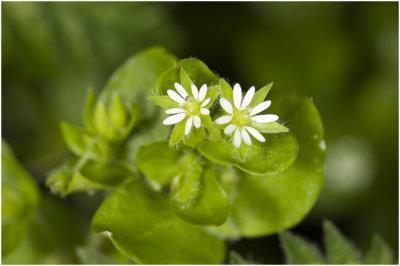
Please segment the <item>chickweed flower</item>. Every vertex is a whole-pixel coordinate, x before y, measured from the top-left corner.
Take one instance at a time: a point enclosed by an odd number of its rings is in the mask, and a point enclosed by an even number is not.
[[[227,114],[218,118],[216,121],[217,124],[228,124],[223,131],[227,136],[233,133],[233,143],[236,148],[240,147],[242,140],[246,145],[251,145],[252,141],[249,133],[256,139],[261,142],[265,142],[264,136],[256,129],[252,125],[255,123],[267,123],[274,122],[280,118],[274,114],[266,114],[258,115],[265,110],[271,105],[271,101],[265,101],[253,107],[249,107],[255,93],[255,87],[253,86],[249,89],[242,99],[242,91],[241,87],[238,83],[234,85],[233,92],[233,104],[224,98],[220,98],[220,104],[221,106]]]
[[[168,89],[167,93],[170,98],[178,104],[177,108],[168,109],[164,112],[171,115],[163,121],[163,125],[170,125],[178,123],[185,119],[186,116],[189,116],[185,126],[185,135],[188,135],[193,125],[197,128],[200,128],[201,122],[200,114],[209,115],[210,111],[206,107],[210,101],[210,98],[205,99],[207,92],[207,85],[203,84],[199,91],[195,84],[191,84],[191,89],[193,97],[190,97],[189,95],[182,85],[176,82],[174,84],[176,91]]]

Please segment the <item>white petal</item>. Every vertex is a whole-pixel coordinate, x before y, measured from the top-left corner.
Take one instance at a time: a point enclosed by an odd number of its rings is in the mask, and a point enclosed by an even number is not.
[[[265,110],[271,105],[271,101],[265,101],[261,103],[254,107],[250,113],[250,116],[252,116],[261,112]]]
[[[254,95],[255,91],[255,87],[253,85],[247,92],[245,96],[241,105],[240,110],[241,110],[247,107],[250,103]]]
[[[225,126],[224,132],[227,136],[228,135],[232,133],[236,128],[237,127],[233,124],[229,124],[226,128]]]
[[[259,133],[259,131],[251,127],[247,127],[247,126],[245,127],[250,134],[254,137],[261,142],[265,142],[265,138]]]
[[[258,123],[264,123],[273,122],[279,119],[280,118],[276,115],[272,114],[267,114],[265,115],[259,115],[252,117],[252,120]]]
[[[186,123],[185,128],[185,135],[188,135],[191,129],[192,125],[193,117],[189,117],[189,118]]]
[[[248,133],[245,128],[242,128],[241,133],[244,143],[248,144],[246,145],[251,145],[252,143],[251,139]]]
[[[241,103],[242,99],[242,90],[239,84],[237,82],[234,86],[233,91],[233,99],[235,107],[239,110],[240,108]]]
[[[167,93],[171,99],[175,101],[176,102],[181,103],[185,103],[185,101],[179,94],[172,90],[168,90]]]
[[[207,105],[210,101],[210,98],[208,98],[201,103],[201,107],[203,107]]]
[[[166,125],[170,125],[175,124],[181,121],[185,118],[186,114],[185,113],[182,113],[178,114],[170,116],[163,121],[163,124]]]
[[[210,111],[209,110],[205,108],[201,108],[200,111],[201,114],[205,115],[209,115],[210,113]]]
[[[240,148],[241,142],[241,134],[239,129],[237,128],[235,131],[233,139],[234,145],[235,146],[238,148],[239,146]]]
[[[220,104],[221,106],[227,113],[232,114],[233,114],[233,108],[231,104],[227,99],[223,98],[220,99]]]
[[[185,99],[188,95],[186,91],[182,85],[176,82],[175,81],[174,85],[179,94]]]
[[[223,116],[219,117],[217,120],[216,118],[216,123],[219,124],[225,124],[229,123],[232,119],[232,116]]]
[[[198,99],[199,95],[198,90],[196,86],[197,85],[191,84],[192,93],[194,98],[194,99],[198,101]]]
[[[183,109],[181,108],[170,108],[172,109],[168,109],[164,112],[168,114],[174,114],[187,112]]]
[[[193,117],[195,127],[198,128],[200,128],[201,124],[201,120],[199,116],[197,116],[197,115]]]
[[[197,100],[202,101],[203,101],[207,93],[207,85],[205,84],[203,84],[200,89],[199,95],[199,99]]]

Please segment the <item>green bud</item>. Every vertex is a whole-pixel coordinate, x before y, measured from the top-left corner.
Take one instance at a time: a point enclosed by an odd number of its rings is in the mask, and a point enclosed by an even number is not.
[[[113,128],[110,124],[108,120],[107,112],[104,103],[100,102],[96,105],[94,117],[95,125],[95,126],[98,132],[102,136],[107,139],[111,140],[116,139],[117,135],[117,134]]]
[[[118,93],[114,93],[112,97],[111,108],[109,115],[110,115],[110,119],[113,125],[117,127],[122,127],[126,124],[127,118],[126,110],[122,101]]]

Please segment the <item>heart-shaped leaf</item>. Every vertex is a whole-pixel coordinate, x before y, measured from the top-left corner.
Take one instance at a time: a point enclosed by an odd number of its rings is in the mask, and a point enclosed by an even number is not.
[[[137,180],[128,185],[123,189],[116,191],[103,202],[97,211],[92,221],[92,227],[95,232],[108,236],[120,252],[137,263],[152,264],[214,264],[222,263],[225,255],[225,245],[221,240],[205,231],[200,227],[191,225],[182,221],[172,213],[169,204],[168,196],[152,190],[141,180]]]

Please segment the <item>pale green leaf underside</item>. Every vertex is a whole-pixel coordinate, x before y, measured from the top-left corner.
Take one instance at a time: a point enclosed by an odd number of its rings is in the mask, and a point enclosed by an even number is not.
[[[182,221],[171,212],[167,195],[151,190],[142,180],[137,180],[124,188],[116,191],[104,201],[96,213],[92,221],[92,228],[97,233],[102,233],[109,236],[111,240],[120,252],[135,262],[147,264],[205,264],[222,263],[225,253],[225,245],[221,240],[214,236],[207,233],[200,227],[190,225]]]

